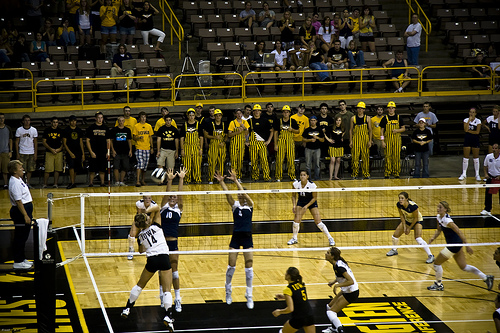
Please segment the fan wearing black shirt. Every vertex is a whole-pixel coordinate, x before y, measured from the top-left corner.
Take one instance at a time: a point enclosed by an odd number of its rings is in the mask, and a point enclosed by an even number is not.
[[[317,126],[317,116],[311,116],[309,120],[310,124],[310,127],[306,128],[302,134],[303,140],[306,144],[305,149],[306,169],[310,175],[313,162],[314,164],[314,176],[313,180],[318,180],[320,175],[320,169],[321,147],[322,143],[325,141],[324,136],[323,130]]]
[[[335,41],[334,45],[335,46],[328,51],[327,60],[327,64],[330,69],[339,68],[347,68],[348,59],[346,51],[342,48],[341,47],[341,42],[339,41]]]
[[[96,122],[88,127],[86,131],[86,145],[90,154],[89,165],[89,187],[93,187],[93,182],[96,172],[99,172],[100,184],[103,188],[105,186],[104,177],[107,166],[107,161],[110,156],[110,147],[109,130],[103,123],[103,114],[99,110],[95,115]]]
[[[164,118],[165,120],[165,124],[159,128],[156,133],[157,139],[157,168],[164,168],[166,165],[166,170],[174,169],[175,165],[175,161],[179,155],[179,147],[180,135],[178,130],[175,126],[174,128],[172,118],[168,113]]]
[[[248,120],[250,134],[249,135],[249,141],[250,153],[252,168],[252,180],[258,181],[260,172],[259,163],[262,167],[264,181],[270,181],[270,176],[269,163],[267,153],[267,148],[273,137],[271,125],[267,119],[261,117],[261,107],[259,104],[255,104],[253,108],[253,117]]]
[[[424,118],[420,118],[417,125],[419,127],[412,133],[411,138],[414,145],[415,159],[415,165],[414,178],[420,178],[420,166],[421,160],[423,167],[422,174],[422,178],[429,178],[429,154],[430,156],[429,143],[433,140],[433,135],[431,131],[427,128],[426,119]]]
[[[70,183],[67,187],[67,189],[71,189],[76,187],[75,182],[76,172],[82,169],[82,163],[85,159],[83,140],[84,134],[83,130],[76,126],[77,120],[76,116],[72,115],[69,118],[69,126],[64,129],[63,134],[63,144],[66,151],[66,161],[68,165],[70,178]]]
[[[119,116],[117,120],[119,125],[110,130],[110,137],[111,151],[114,161],[113,165],[114,169],[115,186],[125,186],[124,180],[126,173],[130,168],[129,160],[132,156],[132,134],[129,128],[125,127],[125,120],[123,116]]]

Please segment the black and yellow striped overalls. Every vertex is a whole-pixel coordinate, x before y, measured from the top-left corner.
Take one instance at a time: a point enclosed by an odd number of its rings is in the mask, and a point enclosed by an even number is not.
[[[294,162],[295,158],[295,150],[294,133],[288,130],[291,125],[292,121],[290,117],[287,125],[283,125],[283,121],[284,120],[280,119],[280,123],[278,136],[276,161],[276,167],[275,176],[276,180],[281,180],[283,171],[283,163],[286,155],[287,160],[288,170],[288,174],[291,180],[296,180],[295,170],[295,166]]]
[[[361,118],[355,115],[354,122],[353,132],[352,139],[352,177],[357,177],[359,168],[359,161],[361,158],[361,165],[363,176],[364,178],[370,177],[369,168],[369,149],[368,145],[369,139],[369,133],[367,121],[367,117],[366,115]]]
[[[230,147],[230,156],[231,166],[232,170],[236,172],[238,180],[242,178],[242,169],[243,161],[245,150],[246,132],[242,131],[231,138]],[[244,121],[240,125],[236,119],[232,121],[234,129],[233,130],[234,132],[238,131],[236,129],[241,126],[245,128]],[[228,127],[231,128],[231,125]]]
[[[183,164],[187,171],[185,178],[186,183],[192,180],[198,183],[201,183],[201,163],[202,157],[200,154],[200,150],[201,148],[200,143],[199,124],[197,121],[195,129],[188,130],[188,126],[187,121],[184,125],[186,134],[185,133],[184,145],[183,147],[184,151]]]
[[[270,174],[269,163],[267,153],[267,146],[265,145],[265,141],[258,141],[256,138],[256,134],[253,128],[254,117],[248,120],[250,126],[251,132],[249,135],[249,145],[251,164],[252,164],[251,173],[252,180],[258,180],[260,174],[259,161],[262,168],[263,176],[263,180],[270,180]],[[261,118],[258,119],[261,121],[268,121]],[[265,140],[268,138],[262,138]]]
[[[208,151],[208,163],[209,169],[208,180],[209,182],[213,181],[216,168],[219,174],[223,176],[224,169],[224,165],[226,158],[226,146],[225,123],[221,122],[222,129],[216,129],[215,124],[215,120],[211,123],[213,130],[211,136],[222,136],[222,139],[211,138]]]
[[[400,129],[399,116],[397,114],[397,119],[393,120],[389,120],[389,117],[386,115],[387,124],[386,124],[384,132],[384,138],[386,146],[385,151],[385,167],[384,176],[388,176],[392,175],[398,177],[400,173],[400,164],[401,142],[401,132],[393,133],[393,129]]]

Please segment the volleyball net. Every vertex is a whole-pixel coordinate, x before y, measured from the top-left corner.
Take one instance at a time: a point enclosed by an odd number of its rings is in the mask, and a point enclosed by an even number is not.
[[[484,193],[492,187],[494,192],[500,185],[473,184],[465,185],[329,188],[319,188],[315,190],[321,218],[339,248],[393,248],[391,235],[401,221],[396,205],[400,192],[406,192],[411,200],[417,204],[424,219],[422,238],[427,241],[434,235],[437,226],[436,215],[437,204],[441,201],[449,202],[451,210],[451,216],[465,235],[469,244],[473,246],[486,245],[500,245],[500,219],[493,215],[485,216],[480,215],[484,202]],[[71,219],[69,209],[79,212],[79,216],[72,216],[81,222],[75,228],[83,255],[91,256],[127,255],[129,243],[127,238],[136,210],[136,202],[146,196],[150,196],[159,206],[164,195],[182,195],[183,212],[179,228],[178,245],[181,254],[198,253],[227,253],[233,228],[232,211],[225,194],[231,194],[235,200],[238,192],[235,185],[228,183],[229,191],[223,191],[216,184],[213,191],[105,193],[85,193],[78,197],[60,198],[56,204],[54,219]],[[254,201],[253,220],[253,233],[254,251],[270,251],[323,250],[330,245],[326,236],[316,225],[310,212],[306,212],[302,221],[297,244],[291,246],[286,243],[292,236],[292,223],[294,219],[292,194],[300,190],[282,189],[244,190]],[[412,230],[408,236],[403,234],[397,247],[417,247]],[[443,233],[430,245],[443,247],[446,243]]]

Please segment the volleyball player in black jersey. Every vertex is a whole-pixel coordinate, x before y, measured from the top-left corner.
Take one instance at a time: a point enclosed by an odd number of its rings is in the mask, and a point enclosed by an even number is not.
[[[160,211],[161,225],[166,241],[170,251],[170,260],[172,268],[172,279],[175,295],[175,302],[174,300],[175,309],[178,313],[182,311],[178,268],[179,254],[177,253],[178,249],[178,229],[183,209],[183,200],[181,195],[164,195],[162,199]],[[186,174],[186,170],[184,167],[174,174],[172,169],[167,169],[167,185],[166,192],[172,192],[172,181],[178,174],[179,178],[178,192],[183,190],[183,181]]]
[[[286,272],[285,279],[289,283],[282,294],[277,294],[275,299],[286,300],[286,308],[282,309],[276,309],[271,313],[276,317],[285,314],[292,313],[291,318],[285,323],[279,333],[292,333],[302,328],[307,333],[311,333],[316,332],[314,322],[314,318],[311,306],[308,301],[305,285],[298,269],[294,267],[289,267]]]
[[[474,266],[467,265],[464,251],[462,246],[448,246],[439,253],[434,263],[434,269],[436,273],[436,280],[433,285],[429,286],[428,290],[442,291],[444,288],[442,281],[443,269],[441,265],[453,256],[458,266],[463,270],[478,275],[486,284],[489,291],[493,287],[494,276],[490,275],[486,275]],[[451,211],[449,204],[445,201],[440,201],[437,206],[437,229],[434,235],[429,241],[430,245],[440,234],[443,231],[447,244],[467,244],[465,236],[451,218],[449,214]],[[466,249],[469,254],[473,253],[472,247],[466,246]]]
[[[233,233],[229,246],[230,250],[242,248],[245,249],[253,249],[252,229],[253,201],[246,193],[238,193],[236,202],[230,194],[226,194],[227,200],[232,209],[234,222]],[[253,252],[244,252],[246,283],[246,291],[245,296],[247,299],[247,307],[252,310],[254,306],[252,293],[253,277]],[[226,282],[225,286],[226,294],[226,304],[232,304],[232,286],[231,282],[235,271],[236,262],[238,254],[237,252],[230,252],[228,258],[228,267],[226,273]],[[235,183],[239,190],[245,190],[238,180],[236,170],[231,169],[227,178]],[[226,177],[216,172],[215,177],[219,182],[224,191],[228,191],[228,188],[224,181]]]

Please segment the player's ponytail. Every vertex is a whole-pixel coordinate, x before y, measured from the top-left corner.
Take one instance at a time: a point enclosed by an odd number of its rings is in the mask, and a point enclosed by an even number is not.
[[[346,260],[339,254],[341,254],[341,250],[335,247],[331,247],[330,250],[330,252],[334,260],[337,261],[341,260],[347,264]]]
[[[134,223],[137,228],[141,229],[145,229],[147,226],[147,220],[148,218],[147,214],[143,213],[139,213],[135,215],[134,219]]]
[[[401,192],[400,191],[399,196],[403,195],[402,196],[409,201],[411,201],[410,197],[409,199],[409,195],[408,193],[403,191],[404,192]]]
[[[303,284],[302,280],[302,276],[300,274],[299,270],[295,267],[289,267],[287,270],[286,274],[289,276],[291,281],[294,282],[298,282],[302,284]]]
[[[446,201],[440,201],[439,204],[440,204],[445,208],[446,212],[447,213],[451,213],[451,209],[449,203]]]

